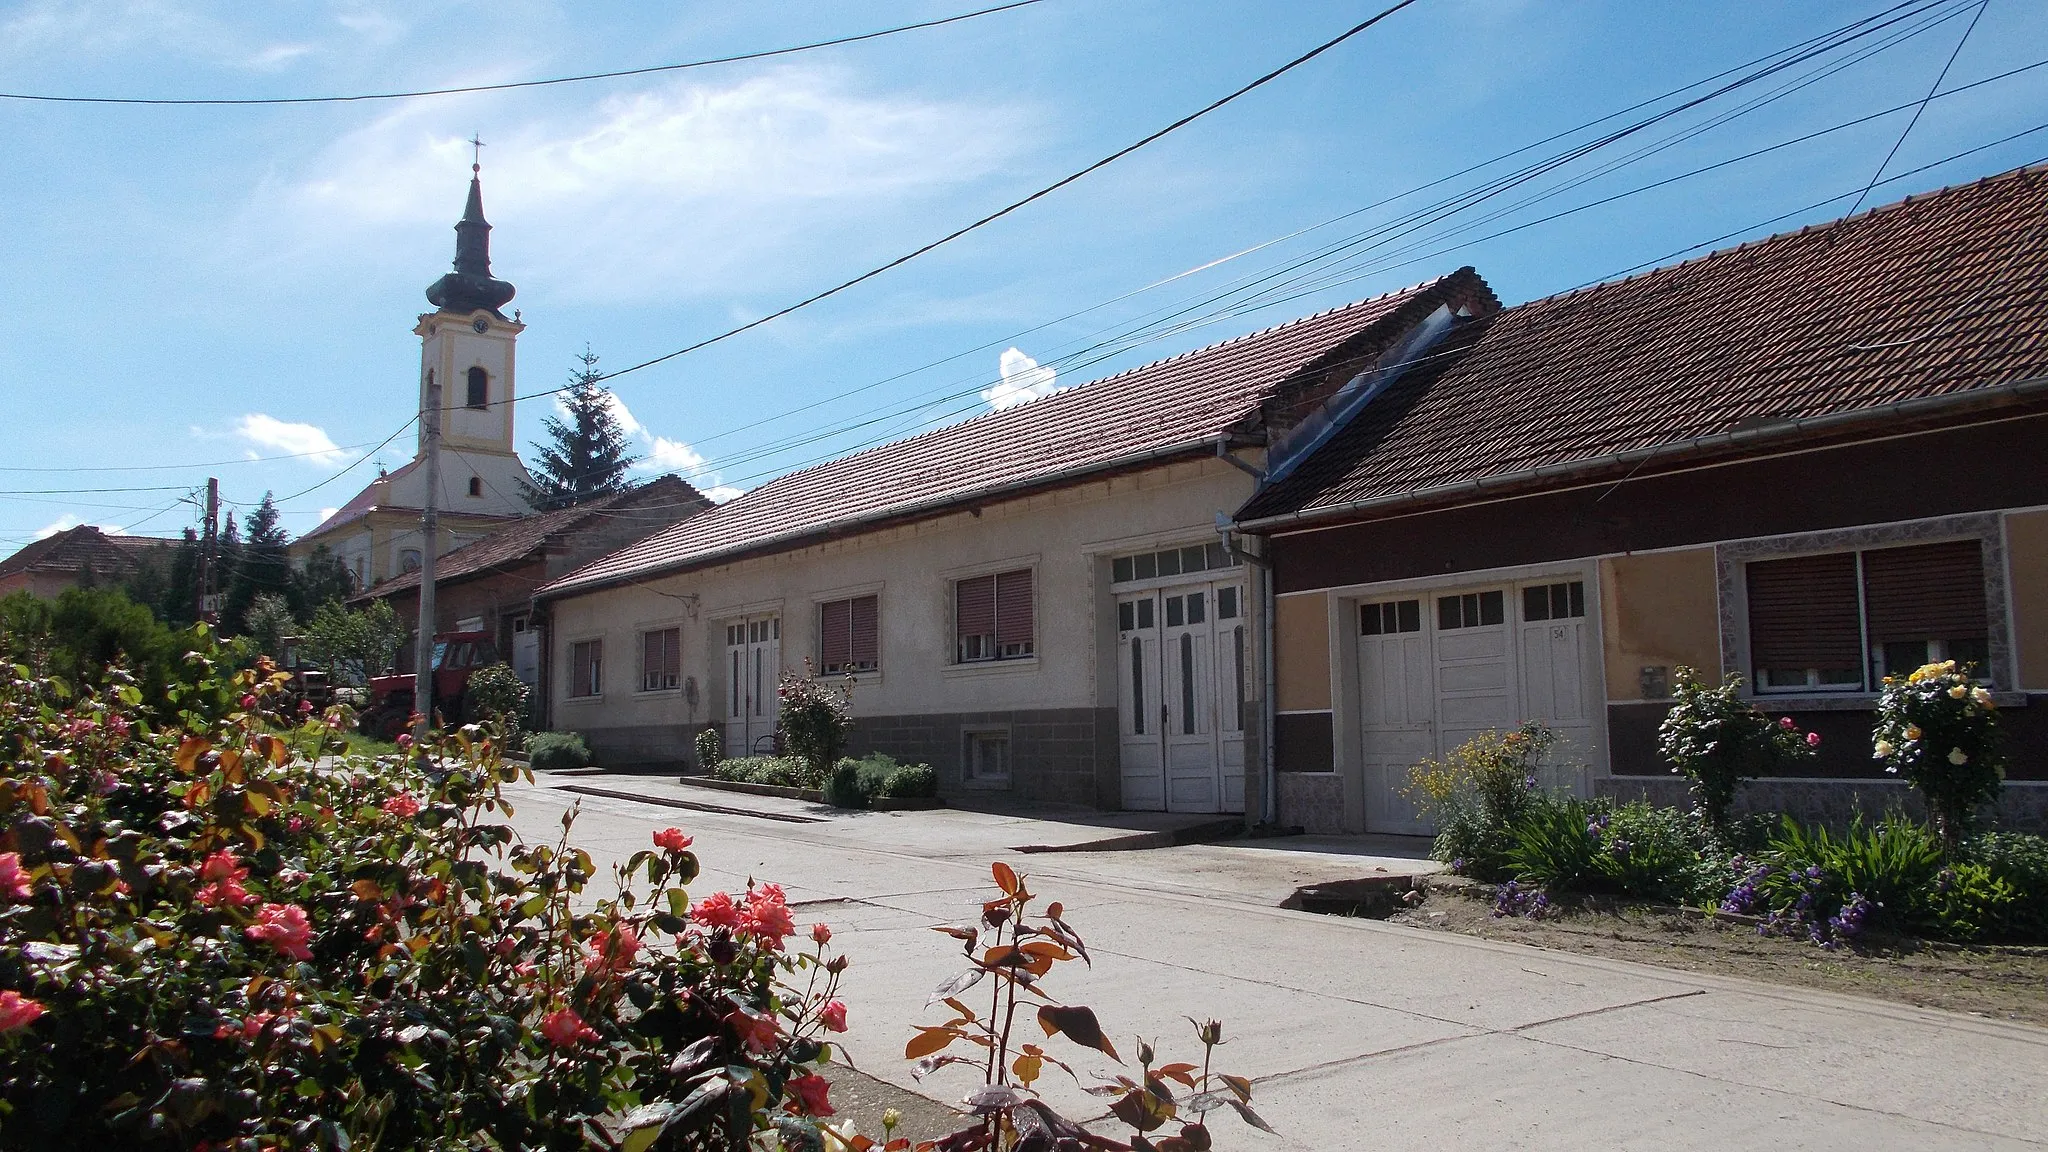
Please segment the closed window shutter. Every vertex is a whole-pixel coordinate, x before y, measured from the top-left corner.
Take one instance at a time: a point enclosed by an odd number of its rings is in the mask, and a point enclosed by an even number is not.
[[[958,581],[956,585],[956,637],[961,638],[993,634],[995,626],[995,577],[988,576]]]
[[[849,608],[849,660],[854,667],[862,669],[878,668],[878,597],[870,595],[851,600]]]
[[[1033,608],[1033,573],[1028,569],[999,574],[994,580],[994,592],[997,644],[1005,648],[1014,645],[1030,646],[1034,631]]]
[[[1748,594],[1752,664],[1759,669],[1861,672],[1862,650],[1855,553],[1840,553],[1748,563],[1746,577]]]
[[[849,601],[838,600],[822,604],[820,612],[821,644],[821,660],[824,671],[835,672],[843,669],[849,658]]]
[[[1864,554],[1866,609],[1872,642],[1979,639],[1988,635],[1981,544],[1973,540],[1869,551]]]
[[[643,690],[653,691],[660,688],[662,684],[663,662],[663,633],[656,631],[643,633]]]
[[[680,685],[680,629],[670,629],[663,633],[665,646],[662,670],[665,678],[663,687],[675,687]]]

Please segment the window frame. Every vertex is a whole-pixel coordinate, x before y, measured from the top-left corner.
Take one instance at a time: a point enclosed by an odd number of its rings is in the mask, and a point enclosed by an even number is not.
[[[1038,566],[1034,564],[1006,566],[959,574],[948,578],[949,618],[953,640],[951,667],[973,667],[1033,661],[1039,657],[1038,636],[1040,582],[1037,577]],[[1005,649],[1014,646],[1017,642],[1003,640],[1003,622],[1000,608],[1003,578],[1020,575],[1028,577],[1030,602],[1030,634],[1026,650],[1006,653]],[[989,611],[991,631],[964,637],[961,631],[961,591],[965,585],[984,580],[989,582]],[[979,640],[985,638],[989,641],[987,654],[969,656],[966,651],[968,639]]]
[[[1740,672],[1745,678],[1744,696],[1769,700],[1774,708],[1867,710],[1877,698],[1879,685],[1867,679],[1862,687],[1837,689],[1790,686],[1760,691],[1749,679],[1754,674],[1745,567],[1752,562],[1840,552],[1859,552],[1970,540],[1980,544],[1985,603],[1986,650],[1983,671],[2001,702],[2018,701],[2010,626],[2011,605],[2001,513],[1990,512],[1724,543],[1715,546],[1723,670]],[[1871,654],[1867,636],[1863,645],[1863,675],[1870,677]],[[1859,603],[1859,621],[1865,608]]]
[[[472,410],[488,410],[490,406],[489,397],[489,386],[490,374],[482,365],[472,365],[465,373],[465,408]]]
[[[880,600],[880,589],[873,589],[837,594],[829,594],[814,601],[815,655],[819,675],[836,677],[873,675],[881,672],[880,653],[882,646]],[[847,662],[837,666],[828,663],[826,648],[826,616],[829,609],[842,604],[846,606],[846,625],[848,634],[846,640]],[[855,659],[854,642],[855,606],[862,601],[872,601],[874,605],[874,650],[870,661],[862,662]]]
[[[565,689],[564,699],[568,701],[588,701],[601,700],[604,695],[604,637],[600,635],[567,639],[566,644],[566,663],[569,671],[564,681]],[[577,676],[578,648],[593,647],[595,657],[590,666],[594,683],[587,685],[579,685]],[[581,687],[589,687],[590,691],[580,691]]]
[[[641,695],[663,694],[680,691],[682,687],[682,629],[679,622],[664,622],[637,628],[640,677],[636,694]],[[674,665],[673,682],[649,687],[648,638],[659,635],[670,635],[673,639],[673,648],[664,640],[664,669],[656,675],[666,677],[666,665]]]
[[[972,725],[961,728],[961,779],[963,788],[981,790],[1008,790],[1014,785],[1014,741],[1011,729],[1008,725]],[[975,772],[977,746],[981,741],[1000,740],[1003,747],[1003,772],[999,775],[986,775]]]

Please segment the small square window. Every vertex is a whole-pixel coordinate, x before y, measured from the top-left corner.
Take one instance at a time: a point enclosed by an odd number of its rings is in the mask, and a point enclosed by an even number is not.
[[[1238,605],[1239,591],[1236,587],[1227,586],[1217,589],[1217,616],[1219,620],[1236,618],[1238,614]]]
[[[1166,550],[1156,554],[1158,575],[1162,577],[1179,575],[1181,571],[1181,553],[1177,550]]]
[[[468,495],[472,497],[482,497],[482,482],[480,477],[472,476],[468,481]]]
[[[1144,553],[1133,558],[1136,579],[1142,580],[1151,579],[1160,575],[1157,562],[1157,553]]]
[[[1184,573],[1192,573],[1204,570],[1207,566],[1207,559],[1205,550],[1203,546],[1197,545],[1185,547],[1179,550],[1180,554],[1181,568]]]
[[[963,775],[965,783],[972,787],[1007,787],[1010,781],[1010,739],[1008,730],[972,731],[964,733]]]
[[[1166,626],[1171,627],[1183,626],[1185,619],[1185,607],[1182,597],[1172,596],[1165,599],[1166,610],[1165,615]]]
[[[1133,557],[1117,557],[1112,562],[1112,583],[1123,583],[1131,581],[1134,577]]]
[[[1135,627],[1135,601],[1123,601],[1118,604],[1118,618],[1119,630],[1123,632],[1132,631]]]
[[[1142,629],[1150,629],[1154,627],[1155,617],[1154,603],[1150,596],[1137,601],[1137,628]]]
[[[1205,549],[1206,567],[1211,570],[1221,569],[1230,566],[1230,559],[1222,544],[1220,542],[1207,544]]]
[[[1206,618],[1206,598],[1204,593],[1197,592],[1186,595],[1187,607],[1187,618],[1190,625],[1203,623]]]

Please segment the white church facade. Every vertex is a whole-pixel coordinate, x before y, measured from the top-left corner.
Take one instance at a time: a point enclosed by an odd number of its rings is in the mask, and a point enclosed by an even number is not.
[[[473,173],[465,210],[458,224],[454,269],[429,286],[426,295],[436,310],[421,315],[413,332],[422,340],[417,409],[424,412],[429,386],[439,381],[442,393],[442,429],[437,556],[477,540],[531,511],[531,479],[515,448],[516,341],[525,326],[502,311],[515,293],[513,284],[491,277],[488,244],[490,227],[483,214],[480,177]],[[419,566],[425,546],[420,517],[426,500],[423,430],[413,461],[378,477],[291,547],[300,562],[323,546],[341,561],[364,589]]]

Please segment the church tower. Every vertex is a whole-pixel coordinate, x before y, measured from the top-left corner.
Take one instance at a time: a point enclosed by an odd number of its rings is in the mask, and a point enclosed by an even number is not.
[[[517,291],[511,283],[491,277],[489,254],[490,225],[484,217],[479,165],[474,165],[465,211],[456,226],[457,240],[453,269],[428,287],[425,295],[437,311],[422,315],[415,333],[422,338],[420,401],[424,405],[428,385],[437,378],[443,387],[443,448],[460,452],[516,456],[514,406],[516,338],[525,326],[500,311]]]

